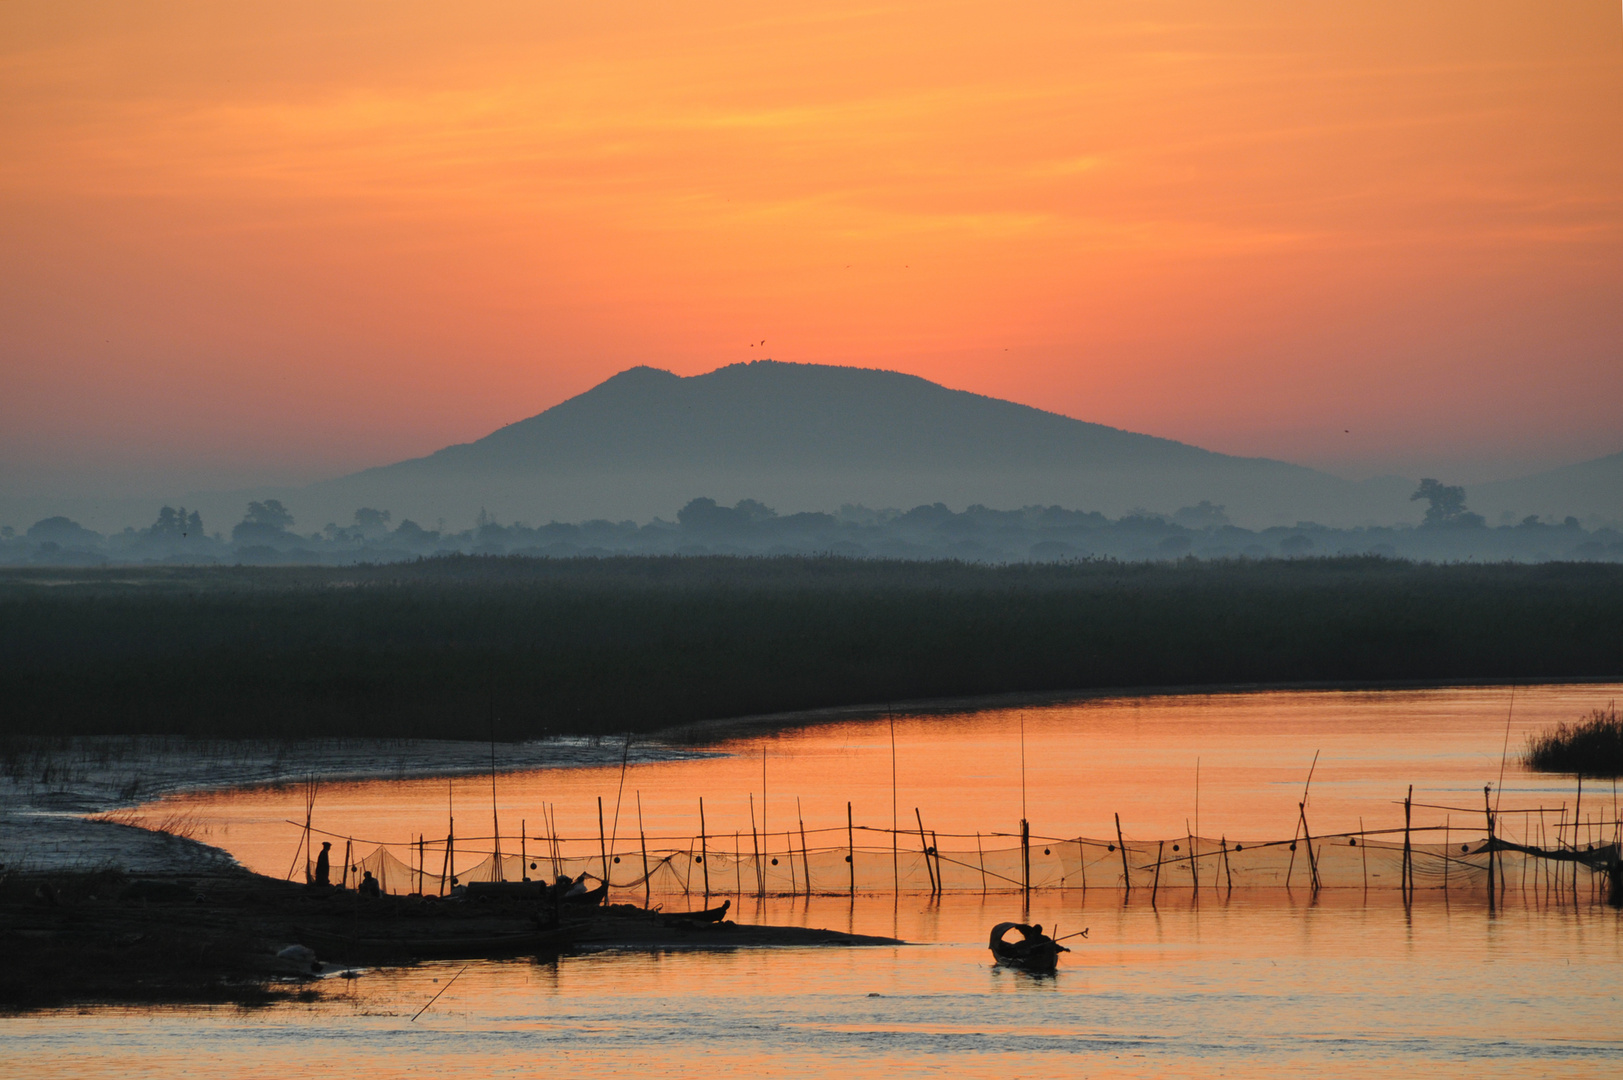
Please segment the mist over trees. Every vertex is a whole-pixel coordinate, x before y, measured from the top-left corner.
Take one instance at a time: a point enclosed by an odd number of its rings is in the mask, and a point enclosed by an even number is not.
[[[1623,561],[1623,531],[1609,527],[1585,528],[1572,516],[1558,522],[1531,515],[1492,529],[1466,506],[1465,489],[1427,478],[1411,497],[1429,504],[1420,526],[1333,528],[1309,522],[1253,530],[1233,525],[1223,505],[1205,499],[1166,515],[1141,509],[1118,517],[1049,505],[1000,510],[976,504],[957,512],[939,501],[905,510],[848,504],[833,512],[782,513],[754,498],[726,506],[707,496],[690,500],[671,521],[502,522],[482,509],[473,528],[456,530],[395,518],[388,509],[363,506],[347,522],[300,534],[293,509],[274,499],[250,502],[229,537],[206,533],[199,513],[164,505],[151,525],[104,536],[61,516],[38,521],[19,536],[14,527],[0,533],[0,564],[69,565],[168,563],[276,565],[382,563],[451,554],[506,555],[558,558],[628,555],[832,555],[856,558],[960,561],[991,564],[1102,559],[1141,561],[1294,558],[1359,555],[1426,561]]]

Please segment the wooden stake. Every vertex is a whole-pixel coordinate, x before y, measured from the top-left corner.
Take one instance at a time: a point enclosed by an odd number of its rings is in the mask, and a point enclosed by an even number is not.
[[[639,836],[641,851],[641,859],[644,872],[645,896],[645,908],[649,906],[651,899],[651,886],[645,830],[640,798],[640,790],[636,792]]]
[[[1119,812],[1115,816],[1115,822],[1118,839],[1118,848],[1120,852],[1123,869],[1124,891],[1130,892],[1131,886],[1127,849],[1122,834],[1119,817]]]
[[[1406,902],[1412,897],[1413,887],[1413,877],[1411,831],[1412,791],[1412,785],[1410,785],[1404,803],[1405,824],[1404,829],[1403,867],[1401,881],[1401,888]]]
[[[706,830],[703,800],[701,795],[699,799],[699,813],[701,824],[700,842],[701,850],[701,864],[703,868],[703,878],[705,902],[707,906],[710,893],[710,885],[708,873],[708,860]]]
[[[757,898],[765,897],[765,881],[764,868],[761,856],[760,845],[757,840],[757,835],[755,829],[755,818],[753,804],[753,794],[750,793],[750,813],[752,832],[752,848],[757,874]]]
[[[891,712],[889,718],[890,740],[891,745],[893,824],[892,830],[893,850],[893,893],[898,896],[900,892],[899,881],[899,828],[897,790],[897,761],[894,716]]]
[[[1220,839],[1221,845],[1227,885],[1227,890],[1232,893],[1232,874],[1226,842],[1226,835]]]
[[[812,895],[812,887],[809,863],[809,855],[799,797],[797,795],[797,818],[802,846],[802,856],[806,894],[808,898]]]
[[[598,796],[597,801],[600,830],[600,852],[603,868],[603,880],[606,885],[609,881],[609,870],[606,839],[606,835],[602,805],[602,797]],[[606,890],[605,895],[605,905],[608,899]]]
[[[786,841],[785,858],[791,878],[791,896],[798,895],[797,875],[793,865],[792,834],[786,830],[785,837]]]
[[[942,871],[939,842],[936,833],[932,829],[931,834],[931,846],[934,854],[936,877],[938,888],[938,895],[944,894],[944,879]]]
[[[984,898],[987,895],[988,889],[987,877],[984,865],[984,855],[982,847],[981,834],[977,831],[976,835],[978,860],[982,882],[982,894]]]
[[[918,832],[925,866],[930,882],[930,895],[934,897],[937,893],[935,874],[932,867],[929,846],[922,823],[922,819],[917,806],[915,812],[918,823]]]
[[[1158,890],[1158,885],[1161,867],[1162,857],[1164,853],[1164,841],[1158,841],[1158,849],[1154,879],[1152,885],[1152,909],[1155,905]]]
[[[1489,907],[1491,912],[1494,906],[1496,893],[1495,882],[1494,814],[1492,809],[1491,792],[1491,786],[1484,786],[1485,812],[1487,827],[1488,878]]]
[[[527,819],[521,819],[521,881],[529,881],[530,879],[527,855]]]
[[[1030,856],[1029,823],[1026,819],[1021,819],[1022,875],[1023,894],[1026,903],[1029,903],[1030,883]]]
[[[1193,889],[1198,900],[1198,871],[1196,859],[1195,836],[1190,830],[1186,819],[1186,832],[1191,832],[1188,838],[1190,844],[1189,861],[1192,875]]]
[[[850,874],[849,894],[854,901],[855,889],[854,836],[854,823],[852,805],[848,800],[847,808],[848,812],[848,853],[847,860]]]
[[[1317,868],[1317,857],[1313,847],[1313,841],[1305,817],[1305,803],[1299,804],[1300,824],[1303,839],[1306,843],[1313,891],[1317,892],[1321,885],[1319,874]]]
[[[1580,771],[1577,775],[1577,793],[1575,801],[1573,833],[1573,851],[1576,856],[1579,850],[1579,824],[1581,816],[1582,774]],[[1578,902],[1579,868],[1578,859],[1573,860],[1573,888],[1575,908]]]
[[[1368,888],[1367,851],[1367,836],[1365,833],[1364,824],[1360,815],[1359,842],[1362,856],[1363,874],[1363,885],[1366,895]]]

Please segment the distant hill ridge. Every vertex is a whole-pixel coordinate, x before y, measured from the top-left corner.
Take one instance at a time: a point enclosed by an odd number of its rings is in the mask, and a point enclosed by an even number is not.
[[[684,377],[649,366],[636,366],[561,404],[467,444],[448,447],[428,457],[387,467],[382,471],[559,467],[667,467],[674,463],[755,468],[765,463],[796,468],[823,467],[966,469],[1210,463],[1239,460],[1171,440],[1085,422],[1024,405],[942,386],[919,377],[892,371],[762,360],[730,365],[702,375]],[[1268,465],[1308,473],[1302,468],[1269,461]]]
[[[399,516],[469,515],[485,510],[508,521],[668,518],[691,498],[760,499],[785,510],[832,509],[846,503],[905,508],[935,502],[1004,508],[1055,504],[1118,515],[1141,508],[1164,513],[1205,500],[1225,505],[1236,522],[1268,526],[1310,519],[1343,523],[1410,517],[1386,489],[1377,492],[1307,468],[1267,459],[1235,457],[960,390],[894,371],[760,360],[686,377],[648,366],[630,368],[575,397],[477,440],[305,489],[298,501],[324,517],[364,505],[387,506]]]

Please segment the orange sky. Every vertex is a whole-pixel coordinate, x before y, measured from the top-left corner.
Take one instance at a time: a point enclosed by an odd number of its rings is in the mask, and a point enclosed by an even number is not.
[[[1623,35],[1617,2],[1261,2],[775,4],[753,3],[0,4],[0,478],[7,486],[212,485],[311,479],[428,451],[534,413],[636,362],[691,374],[752,357],[889,367],[1108,424],[1362,475],[1391,468],[1471,480],[1623,450],[1615,408],[1623,398]]]

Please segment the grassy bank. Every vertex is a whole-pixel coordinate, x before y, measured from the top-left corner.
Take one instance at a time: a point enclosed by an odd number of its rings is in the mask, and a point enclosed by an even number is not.
[[[564,560],[458,557],[387,566],[350,568],[212,568],[7,572],[0,577],[0,726],[6,734],[159,733],[215,737],[327,735],[484,738],[548,734],[641,731],[730,716],[915,698],[1136,686],[1331,681],[1551,679],[1623,675],[1623,565],[1421,565],[1366,558],[1221,563],[977,565],[820,559],[647,558]]]
[[[1570,725],[1564,723],[1530,737],[1524,758],[1529,767],[1540,771],[1569,773],[1591,777],[1623,777],[1623,720],[1614,704],[1607,710],[1594,709],[1589,717]]]

